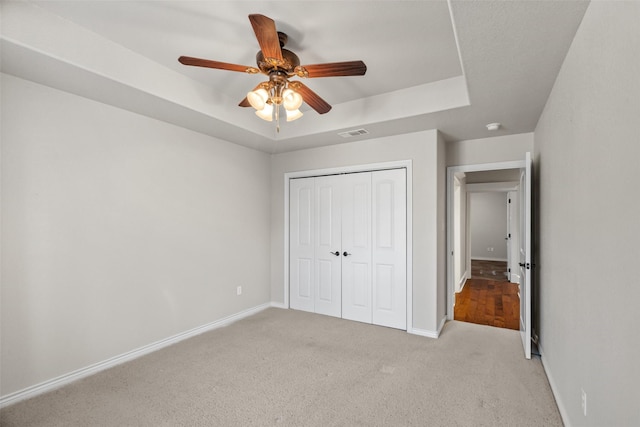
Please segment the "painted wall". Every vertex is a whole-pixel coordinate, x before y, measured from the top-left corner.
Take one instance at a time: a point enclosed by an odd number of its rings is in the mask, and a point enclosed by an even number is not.
[[[270,209],[269,156],[129,112],[6,75],[1,75],[2,139],[1,177],[2,251],[1,298],[1,395],[6,395],[270,301],[269,272]],[[238,285],[244,286],[242,296],[235,296]]]
[[[526,152],[533,152],[534,140],[534,133],[509,135],[453,142],[446,143],[446,166],[456,166],[510,161],[523,160]]]
[[[469,194],[470,235],[471,255],[471,259],[507,261],[507,246],[505,238],[508,232],[507,227],[507,192],[473,192]]]
[[[640,340],[636,328],[639,318],[640,287],[637,279],[640,233],[640,203],[637,196],[640,179],[640,119],[640,3],[592,1],[572,44],[535,131],[535,169],[537,192],[539,247],[537,255],[538,291],[540,300],[539,335],[544,364],[566,424],[577,426],[640,426],[640,366],[638,359]],[[587,393],[587,415],[582,414],[581,389]]]
[[[444,266],[440,272],[440,265],[444,263],[444,236],[440,237],[439,233],[444,232],[444,144],[436,130],[391,137],[273,155],[271,171],[272,202],[271,215],[271,294],[273,302],[284,303],[285,273],[284,268],[284,173],[291,172],[412,159],[413,165],[413,327],[428,331],[436,331],[444,308]]]

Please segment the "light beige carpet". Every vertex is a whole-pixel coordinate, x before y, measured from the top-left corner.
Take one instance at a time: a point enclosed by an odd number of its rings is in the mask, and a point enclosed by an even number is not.
[[[227,327],[209,332],[48,393],[7,407],[0,412],[2,426],[425,426],[553,426],[563,424],[539,359],[524,360],[519,332],[459,322],[448,322],[438,340],[408,334],[402,331],[291,310],[269,309]]]

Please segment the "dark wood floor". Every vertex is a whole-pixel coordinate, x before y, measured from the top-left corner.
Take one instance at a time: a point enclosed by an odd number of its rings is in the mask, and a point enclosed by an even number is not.
[[[467,322],[517,330],[519,329],[519,312],[520,308],[518,292],[518,284],[502,281],[472,278],[467,280],[462,291],[455,295],[454,319]]]
[[[500,281],[508,281],[507,270],[507,261],[490,261],[471,259],[471,278],[482,278]]]

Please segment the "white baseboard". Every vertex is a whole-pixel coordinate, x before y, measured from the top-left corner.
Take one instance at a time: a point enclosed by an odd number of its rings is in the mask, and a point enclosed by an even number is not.
[[[139,348],[60,376],[26,388],[22,390],[0,397],[0,408],[4,407],[49,391],[53,390],[70,383],[97,373],[104,370],[123,363],[132,360],[174,344],[197,335],[228,325],[244,318],[248,317],[273,306],[271,303],[266,303],[223,318]]]
[[[457,293],[462,291],[466,283],[466,281],[468,276],[468,272],[466,270],[463,274],[456,287],[456,291],[455,292]]]
[[[447,316],[443,317],[436,331],[426,330],[421,329],[417,328],[412,328],[409,330],[407,330],[408,333],[436,339],[438,338],[445,324],[447,319],[446,317]]]
[[[288,309],[288,308],[284,303],[278,302],[272,302],[270,303],[270,307],[271,307],[283,309]]]
[[[475,256],[471,258],[472,260],[487,261],[495,261],[508,262],[508,260],[506,259],[501,258],[485,257],[477,257]]]
[[[554,379],[545,363],[545,359],[544,352],[539,341],[538,341],[537,345],[541,358],[541,362],[549,383],[561,416],[562,420],[564,426],[570,427],[569,419],[568,414],[565,407],[559,395],[555,380]]]

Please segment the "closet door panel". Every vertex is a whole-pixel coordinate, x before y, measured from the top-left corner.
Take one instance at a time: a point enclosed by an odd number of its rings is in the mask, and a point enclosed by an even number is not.
[[[342,180],[342,249],[342,318],[369,323],[372,323],[371,268],[371,172],[343,175]]]
[[[290,308],[314,312],[314,260],[315,256],[314,239],[314,217],[315,183],[314,177],[290,180],[290,203],[289,207],[290,249]]]
[[[373,263],[372,276],[373,298],[372,323],[379,325],[402,329],[406,329],[406,173],[404,169],[372,172],[372,202],[373,210],[372,217]]]
[[[315,212],[316,216],[315,225],[315,263],[314,267],[315,273],[315,312],[336,317],[341,317],[341,260],[342,256],[341,237],[341,192],[339,176],[315,177]]]

